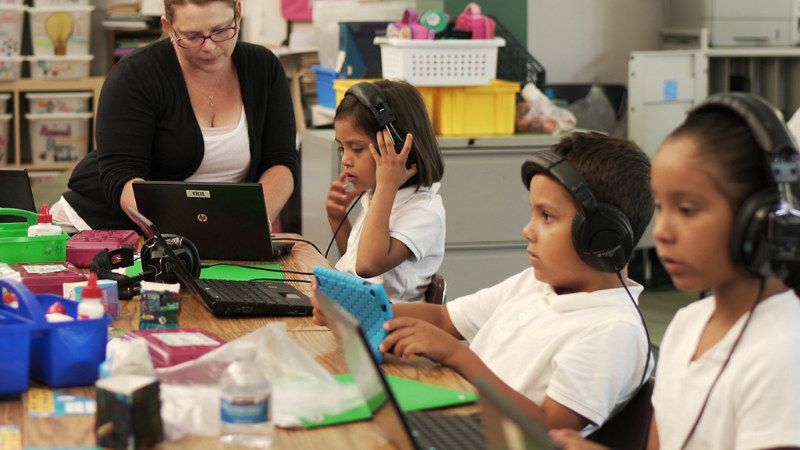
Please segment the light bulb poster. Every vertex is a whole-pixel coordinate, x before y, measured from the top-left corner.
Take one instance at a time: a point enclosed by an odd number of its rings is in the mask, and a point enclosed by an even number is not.
[[[88,54],[90,29],[90,13],[85,11],[41,11],[29,15],[32,34],[32,42],[34,49],[34,55],[39,56],[53,55],[58,56],[84,54]]]

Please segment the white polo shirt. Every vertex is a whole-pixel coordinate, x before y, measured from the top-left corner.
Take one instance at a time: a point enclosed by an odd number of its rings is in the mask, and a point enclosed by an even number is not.
[[[540,406],[547,396],[599,426],[628,400],[639,385],[647,356],[648,347],[641,321],[623,287],[586,293],[556,294],[551,286],[535,279],[533,268],[529,268],[494,286],[447,303],[449,316],[457,329],[484,363],[507,384]],[[629,288],[635,300],[642,291],[642,286],[629,281]],[[588,433],[596,427],[583,430]]]
[[[422,301],[432,275],[438,271],[444,257],[445,225],[445,212],[441,197],[438,193],[441,184],[437,182],[427,188],[408,187],[398,190],[391,210],[389,222],[389,236],[403,243],[412,254],[409,258],[384,274],[369,279],[369,281],[382,284],[392,302]],[[346,252],[335,265],[337,270],[355,274],[356,258],[366,215],[369,209],[373,191],[368,191],[361,199],[361,212],[353,223],[348,240]]]
[[[753,318],[733,354],[730,361],[713,390],[701,419],[686,449],[723,450],[759,449],[800,445],[800,300],[792,290],[765,299],[756,307]],[[703,401],[742,328],[747,315],[743,316],[720,341],[696,360],[691,362],[703,330],[715,309],[714,297],[708,297],[679,310],[669,325],[662,341],[653,399],[661,450],[680,449],[700,411]]]

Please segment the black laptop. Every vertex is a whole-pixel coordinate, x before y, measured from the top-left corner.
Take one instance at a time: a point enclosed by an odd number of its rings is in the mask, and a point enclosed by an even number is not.
[[[0,168],[0,208],[13,208],[36,212],[36,207],[33,196],[29,176],[26,169]],[[0,217],[0,223],[21,221],[24,219],[8,216]]]
[[[347,365],[353,375],[357,385],[372,412],[374,421],[389,440],[401,450],[416,449],[456,450],[471,449],[480,449],[485,447],[480,414],[462,415],[425,411],[402,413],[380,367],[373,357],[358,321],[343,308],[325,296],[321,291],[317,291],[317,297],[328,322],[340,341]]]
[[[216,260],[271,260],[289,252],[293,243],[273,243],[270,234],[271,229],[264,200],[262,186],[258,183],[218,183],[142,181],[132,183],[138,211],[158,224],[162,232],[180,235],[190,239],[197,247],[201,258]]]
[[[251,316],[306,316],[311,314],[312,307],[307,296],[286,283],[262,281],[240,281],[196,279],[185,268],[154,224],[135,209],[129,207],[130,216],[137,224],[147,238],[154,237],[165,253],[180,283],[201,299],[203,303],[215,316],[222,317]]]

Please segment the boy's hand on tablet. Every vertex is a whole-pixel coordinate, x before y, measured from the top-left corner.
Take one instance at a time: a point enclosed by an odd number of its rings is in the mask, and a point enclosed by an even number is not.
[[[413,137],[410,133],[406,135],[403,147],[398,153],[389,130],[381,130],[376,136],[378,146],[378,150],[371,144],[369,148],[376,163],[376,188],[381,185],[391,186],[397,190],[401,186],[409,179],[417,173],[417,167],[415,163],[410,168],[406,168],[406,163],[413,144]]]
[[[339,222],[345,215],[348,207],[354,198],[361,194],[361,190],[349,188],[346,182],[346,175],[344,171],[331,183],[329,188],[326,203],[326,210],[329,220]]]
[[[320,326],[328,326],[327,321],[316,297],[318,290],[316,279],[312,280],[312,292],[310,296],[310,302],[313,306],[312,315],[312,319],[314,323]]]
[[[417,355],[426,357],[434,361],[447,365],[449,357],[453,355],[458,348],[462,346],[459,341],[445,331],[426,321],[410,317],[399,317],[384,323],[384,328],[389,334],[378,348],[383,352],[388,352],[402,358],[407,358]]]

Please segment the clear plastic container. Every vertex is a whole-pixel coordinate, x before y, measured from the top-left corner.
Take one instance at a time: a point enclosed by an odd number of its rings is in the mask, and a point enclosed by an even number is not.
[[[271,384],[264,374],[254,362],[255,346],[239,343],[235,348],[235,360],[228,367],[220,378],[221,404],[221,442],[225,444],[261,448],[271,445],[273,432],[270,417],[271,393]]]
[[[88,77],[90,72],[90,64],[94,55],[67,55],[65,56],[29,56],[25,58],[30,62],[31,72],[31,78],[38,79],[70,79]]]
[[[29,132],[32,155],[31,159],[34,164],[60,162],[77,162],[87,153],[89,144],[89,126],[92,113],[81,113],[25,114],[29,124]]]
[[[0,2],[0,55],[7,56],[17,56],[20,54],[22,38],[24,13],[27,7],[23,5],[12,4]]]
[[[88,5],[65,5],[59,6],[35,7],[28,9],[31,38],[33,49],[33,55],[38,56],[55,55],[59,56],[68,55],[85,55],[89,54],[91,24],[91,13],[95,6]]]

